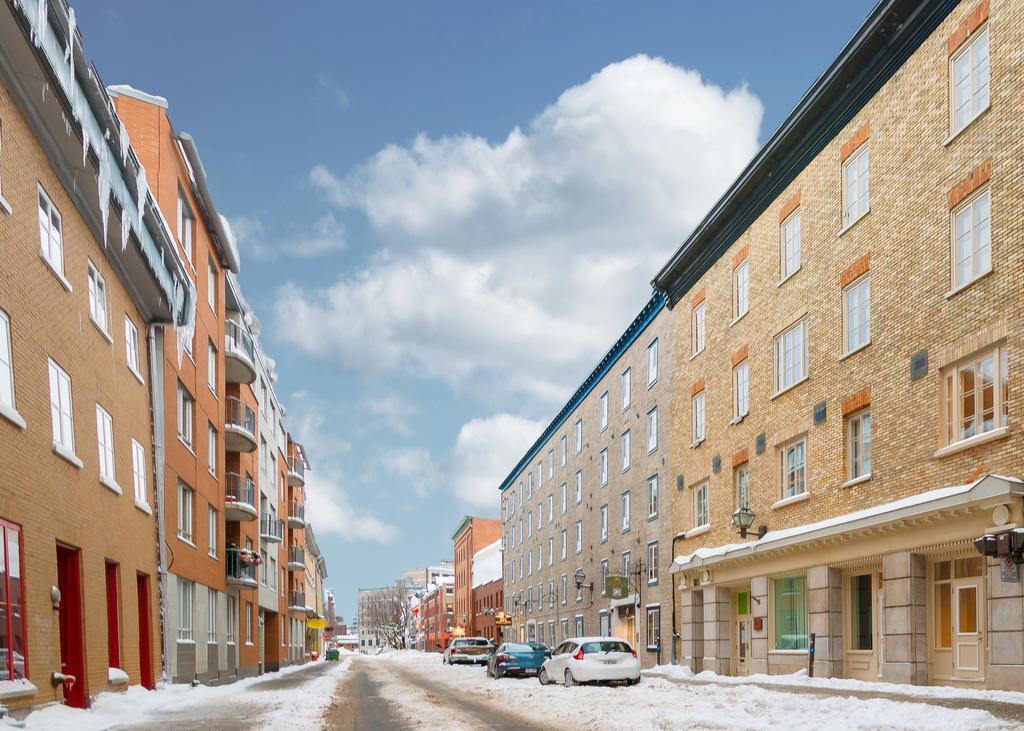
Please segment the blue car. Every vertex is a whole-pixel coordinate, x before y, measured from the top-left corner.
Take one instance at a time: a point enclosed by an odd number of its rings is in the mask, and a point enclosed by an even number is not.
[[[503,644],[488,658],[487,673],[490,677],[497,679],[510,675],[536,675],[546,659],[551,656],[550,648],[542,643],[525,643],[509,642]]]

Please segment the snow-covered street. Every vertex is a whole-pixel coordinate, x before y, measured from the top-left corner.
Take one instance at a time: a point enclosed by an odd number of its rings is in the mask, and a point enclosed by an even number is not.
[[[395,728],[494,729],[820,729],[940,729],[944,731],[1021,728],[1024,717],[1024,694],[862,683],[794,677],[723,678],[706,673],[695,676],[679,668],[661,668],[647,672],[637,687],[585,687],[541,686],[534,678],[491,680],[479,666],[442,666],[440,655],[406,651],[370,657],[346,654],[340,663],[313,663],[215,688],[172,686],[151,693],[134,688],[125,694],[102,694],[88,712],[53,706],[28,716],[26,728],[83,731],[113,728],[135,729],[180,728],[227,729],[319,729],[342,730]]]

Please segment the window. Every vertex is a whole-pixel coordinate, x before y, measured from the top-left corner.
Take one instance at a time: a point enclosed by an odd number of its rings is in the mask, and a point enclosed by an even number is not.
[[[807,376],[807,320],[803,319],[782,333],[775,337],[775,391],[779,393],[793,386]]]
[[[780,228],[780,259],[781,263],[780,270],[780,280],[784,280],[793,275],[801,267],[801,217],[800,210],[798,209],[784,220]]]
[[[213,506],[208,506],[208,555],[214,558],[218,557],[217,556],[218,511]]]
[[[627,471],[630,466],[630,457],[631,435],[630,431],[628,430],[622,433],[620,442],[621,452],[621,468],[623,472]]]
[[[691,398],[691,408],[692,442],[694,446],[699,445],[705,438],[705,391],[701,390]]]
[[[647,353],[647,383],[648,387],[652,386],[658,379],[658,369],[659,365],[658,354],[659,347],[657,338],[648,346]]]
[[[708,482],[705,481],[694,488],[693,501],[693,525],[694,529],[705,527],[709,525],[708,487]]]
[[[554,560],[554,538],[549,536],[548,543],[548,565],[552,567]]]
[[[606,503],[600,507],[600,541],[605,542],[608,538],[608,507]]]
[[[850,577],[850,615],[851,621],[850,628],[851,650],[873,650],[873,623],[872,574],[861,574]]]
[[[576,420],[574,427],[574,431],[575,451],[578,455],[582,450],[582,420]]]
[[[88,261],[88,301],[90,318],[97,327],[106,335],[108,330],[108,313],[106,297],[105,282],[103,277],[92,263]]]
[[[532,538],[533,526],[533,521],[532,516],[527,516],[526,521],[527,538]]]
[[[226,594],[226,618],[227,622],[226,633],[226,641],[230,644],[234,644],[236,640],[236,633],[235,629],[237,625],[237,598],[230,594]]]
[[[4,618],[6,625],[0,635],[0,680],[20,680],[28,677],[26,624],[25,619],[21,531],[20,527],[6,521],[0,520],[0,617]]]
[[[547,498],[547,519],[549,524],[553,521],[554,513],[554,494],[549,494]]]
[[[252,603],[248,601],[245,604],[245,645],[252,645]]]
[[[706,306],[704,300],[692,309],[691,325],[692,355],[696,355],[703,351],[705,346],[705,310]]]
[[[74,455],[74,441],[73,412],[70,376],[50,358],[49,363],[49,377],[52,430],[54,447],[68,454]]]
[[[583,544],[583,526],[582,521],[576,521],[575,526],[575,552],[578,554],[582,552]]]
[[[603,431],[608,427],[608,392],[606,391],[600,395],[600,430]]]
[[[647,413],[647,450],[648,454],[656,451],[658,444],[658,416],[656,407]]]
[[[866,409],[851,416],[848,420],[848,479],[857,479],[871,474],[871,418],[870,411]]]
[[[554,453],[553,449],[549,449],[547,457],[548,470],[547,471],[547,477],[549,480],[553,478],[554,466]]]
[[[808,646],[807,624],[808,619],[806,581],[804,576],[792,576],[773,580],[774,650],[806,650]]]
[[[865,143],[843,163],[842,173],[843,177],[843,202],[844,206],[843,221],[843,226],[848,227],[869,211],[869,146]]]
[[[141,380],[138,332],[136,326],[126,314],[125,322],[126,362],[131,371]]]
[[[531,547],[528,551],[527,560],[527,575],[532,576],[533,568],[533,550]]]
[[[563,574],[560,578],[561,584],[561,604],[564,605],[567,603],[568,594],[567,589],[567,575]],[[563,624],[563,634],[565,631],[565,625]],[[567,622],[567,620],[562,620],[563,623]]]
[[[951,109],[951,122],[953,135],[959,131],[989,106],[989,44],[988,27],[974,33],[972,38],[950,59]]]
[[[736,423],[743,419],[749,412],[749,361],[746,358],[733,369],[733,421]]]
[[[212,588],[207,588],[208,597],[207,608],[207,644],[217,644],[217,622],[218,600],[218,592]]]
[[[178,487],[178,518],[177,525],[178,537],[184,541],[192,543],[193,537],[194,490],[183,482],[179,480]]]
[[[109,413],[97,403],[96,408],[98,449],[99,453],[99,472],[100,480],[113,485],[115,481],[114,452],[112,430],[112,419]]]
[[[609,563],[607,559],[603,559],[600,564],[600,575],[601,579],[600,586],[600,596],[607,596],[607,578],[609,571]]]
[[[647,479],[648,518],[653,518],[657,516],[659,511],[659,491],[658,476],[654,475]]]
[[[749,463],[743,463],[734,470],[734,480],[736,504],[737,508],[749,507]]]
[[[608,458],[607,447],[600,452],[600,483],[602,487],[608,484]]]
[[[182,382],[178,380],[177,397],[177,423],[178,437],[187,447],[192,448],[193,442],[194,399]]]
[[[630,551],[624,550],[620,555],[621,575],[628,577],[630,573]]]
[[[4,311],[0,309],[0,411],[6,411],[14,412],[15,408],[12,351],[10,333],[10,322],[8,316]]]
[[[798,496],[806,492],[805,472],[805,440],[801,439],[784,447],[779,450],[782,499]]]
[[[631,369],[627,368],[621,375],[622,406],[622,410],[625,411],[629,406],[631,402]]]
[[[870,288],[868,276],[863,276],[843,290],[844,306],[844,336],[845,352],[849,353],[868,344],[870,340]]]
[[[64,282],[63,248],[61,216],[43,189],[39,186],[38,193],[38,200],[39,210],[38,214],[40,234],[41,254],[44,259]]]
[[[178,576],[178,606],[179,610],[177,636],[178,641],[185,641],[192,642],[193,636],[194,582]]]
[[[527,474],[527,481],[526,498],[529,499],[532,497],[533,483],[533,475],[532,471]]]
[[[146,465],[144,448],[138,441],[133,438],[131,442],[134,496],[136,504],[144,506],[148,506],[146,477]]]
[[[560,514],[564,515],[567,511],[567,484],[563,483],[560,488]]]
[[[646,608],[647,628],[647,650],[657,650],[661,646],[660,610],[660,606],[649,606]]]
[[[188,261],[191,265],[193,259],[193,215],[188,203],[182,190],[179,188],[177,208],[177,221],[178,239]]]
[[[208,304],[216,316],[217,309],[217,269],[212,259],[208,260],[208,280],[207,284],[208,294]]]
[[[734,319],[738,319],[747,313],[749,306],[749,258],[742,261],[733,271],[733,286],[734,294],[733,298],[734,314]]]
[[[1007,351],[1001,347],[985,352],[971,359],[944,371],[945,438],[948,445],[1008,426],[1008,372]]]
[[[584,617],[581,615],[576,615],[575,618],[575,628],[576,636],[580,637],[584,636]]]
[[[576,504],[580,504],[582,501],[582,471],[578,470],[575,474],[575,500]]]
[[[567,462],[567,439],[565,435],[560,437],[560,467],[565,467]]]
[[[657,584],[659,579],[659,557],[658,542],[655,541],[648,544],[647,549],[647,584],[652,585]]]
[[[207,447],[208,465],[208,470],[211,475],[216,476],[217,472],[218,451],[217,446],[217,431],[212,422],[208,422],[208,443]]]
[[[536,568],[539,573],[543,566],[543,544],[539,544],[537,548],[537,563]]]
[[[620,496],[621,522],[621,531],[626,533],[630,528],[630,493],[627,491]]]
[[[217,370],[218,351],[211,340],[208,344],[207,372],[208,380],[208,386],[211,392],[216,396],[218,383]]]
[[[987,188],[957,207],[953,212],[953,285],[955,289],[963,286],[991,270],[990,194]]]
[[[567,555],[567,532],[564,528],[561,532],[561,559],[566,561]]]

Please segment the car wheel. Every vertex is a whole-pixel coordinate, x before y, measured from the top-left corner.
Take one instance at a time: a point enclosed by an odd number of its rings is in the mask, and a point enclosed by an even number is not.
[[[633,678],[627,680],[627,685],[631,686],[635,686],[636,685],[640,682],[640,678]]]
[[[538,674],[538,680],[541,685],[545,685],[549,684],[549,679],[545,668],[542,667]]]
[[[571,669],[566,668],[565,672],[564,681],[565,687],[569,687],[574,686],[578,684],[572,673]]]

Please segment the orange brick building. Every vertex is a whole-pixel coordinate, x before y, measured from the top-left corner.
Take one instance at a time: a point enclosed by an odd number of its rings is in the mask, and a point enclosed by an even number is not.
[[[470,636],[476,635],[473,595],[473,559],[476,552],[500,539],[502,533],[500,520],[469,516],[465,516],[451,536],[454,543],[454,585],[453,589],[455,632]]]

